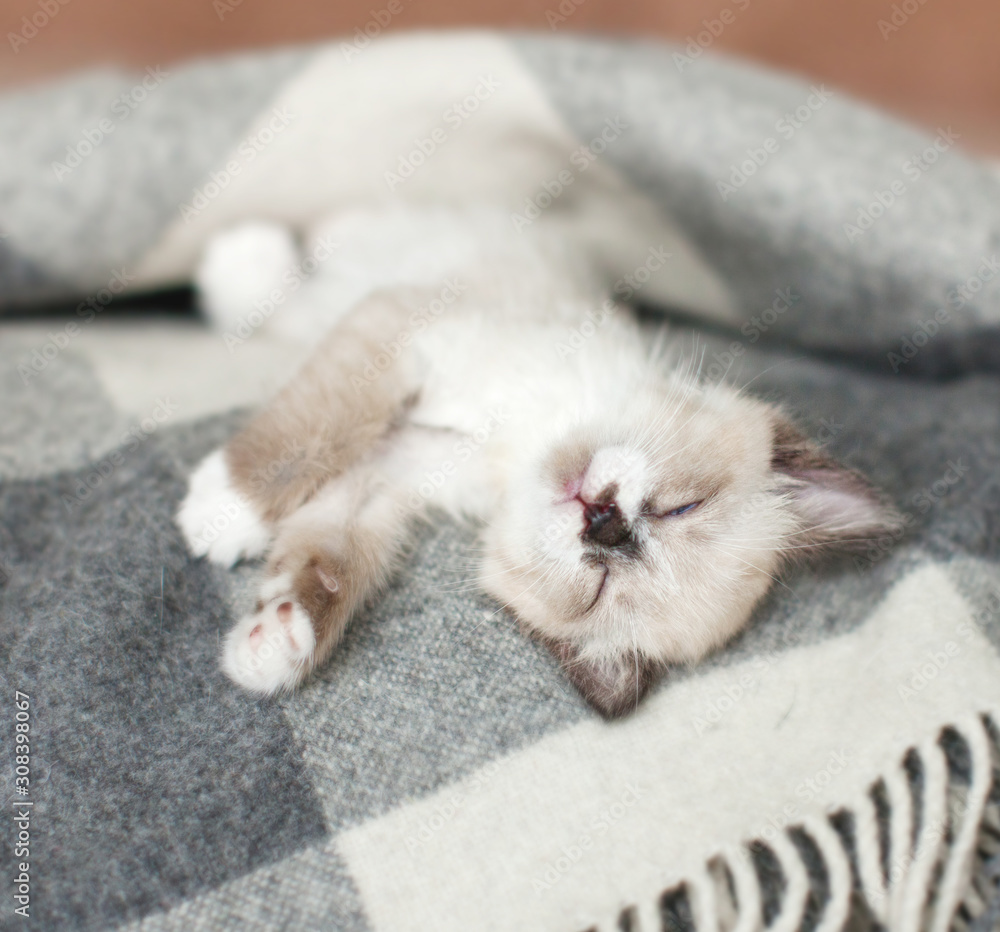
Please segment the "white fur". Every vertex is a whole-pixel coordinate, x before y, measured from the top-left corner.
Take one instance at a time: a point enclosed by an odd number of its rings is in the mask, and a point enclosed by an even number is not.
[[[400,513],[423,514],[432,506],[484,520],[481,585],[548,641],[570,646],[591,673],[614,693],[619,671],[642,659],[655,663],[696,661],[734,635],[769,588],[800,533],[819,522],[835,537],[848,528],[859,537],[877,530],[886,517],[874,498],[850,483],[825,485],[777,472],[772,462],[779,411],[724,385],[710,386],[668,358],[625,310],[606,300],[613,284],[601,277],[602,257],[589,253],[570,229],[544,219],[516,233],[508,216],[492,212],[355,210],[330,222],[306,242],[338,241],[304,286],[282,306],[280,328],[313,345],[363,294],[395,288],[402,308],[420,307],[390,331],[369,332],[388,357],[407,353],[405,370],[421,373],[403,422],[387,433],[385,444],[333,481],[283,526],[318,529],[333,543],[344,525],[362,522],[387,542],[402,534]],[[227,640],[223,667],[240,685],[272,692],[296,683],[313,662],[300,608],[283,609],[282,582],[264,586],[265,609],[239,623]],[[205,523],[237,501],[220,455],[200,467],[178,520],[194,552],[226,564],[264,550],[268,534],[245,503],[217,541],[198,539]],[[289,261],[290,237],[260,229],[232,232],[206,256],[201,282],[218,288],[208,302],[230,313]],[[629,528],[631,550],[602,548],[586,537],[588,510],[612,497]],[[235,275],[270,241],[274,251],[257,276],[226,293],[225,277]],[[263,658],[262,632],[273,641],[273,655]],[[671,513],[694,502],[698,507],[679,515]]]
[[[279,596],[275,598],[259,612],[242,618],[227,635],[223,645],[221,664],[223,671],[236,683],[246,689],[263,694],[271,694],[296,686],[308,670],[315,643],[315,638],[309,617],[300,606]],[[278,580],[287,588],[291,580]]]
[[[210,240],[195,274],[195,282],[202,308],[216,329],[224,333],[234,333],[257,303],[268,298],[272,291],[287,287],[284,277],[297,261],[298,255],[294,240],[287,228],[278,224],[253,222],[225,231]]]
[[[233,489],[223,450],[218,450],[209,455],[196,469],[191,477],[188,493],[177,515],[177,522],[192,553],[196,556],[207,556],[210,561],[227,567],[233,565],[242,558],[256,558],[264,553],[270,541],[271,533],[254,511],[252,504]]]

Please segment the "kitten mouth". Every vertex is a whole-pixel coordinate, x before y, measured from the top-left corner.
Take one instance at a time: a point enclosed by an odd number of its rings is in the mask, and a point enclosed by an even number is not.
[[[603,569],[603,573],[602,578],[596,593],[592,601],[585,611],[585,614],[590,613],[596,606],[603,592],[609,577],[610,572],[608,566],[602,562],[595,564]]]

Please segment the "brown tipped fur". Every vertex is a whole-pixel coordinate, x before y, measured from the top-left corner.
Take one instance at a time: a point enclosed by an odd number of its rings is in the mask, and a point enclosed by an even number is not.
[[[251,502],[265,522],[275,524],[311,499],[327,482],[341,474],[374,447],[412,402],[417,388],[405,351],[384,370],[376,370],[372,360],[382,352],[378,338],[401,329],[411,308],[395,294],[372,296],[331,333],[294,379],[225,447],[234,487]]]
[[[546,645],[559,662],[563,672],[588,703],[607,719],[621,718],[632,713],[655,681],[663,665],[635,653],[595,660],[582,657],[578,648],[568,641],[544,641]]]
[[[315,666],[324,662],[341,638],[351,618],[387,584],[403,546],[407,515],[404,509],[384,509],[374,517],[362,508],[346,526],[337,529],[335,535],[309,511],[319,512],[323,502],[317,502],[301,510],[280,535],[268,564],[268,576],[290,575],[291,581],[288,596],[308,613],[317,644],[310,665]]]
[[[771,463],[774,472],[793,480],[792,495],[796,495],[800,487],[824,489],[848,496],[867,505],[870,520],[839,528],[828,524],[810,527],[795,536],[799,558],[810,558],[829,547],[838,547],[849,550],[866,547],[873,541],[902,528],[902,520],[895,508],[883,498],[862,474],[839,463],[824,452],[784,415],[777,412],[773,422],[773,449]]]

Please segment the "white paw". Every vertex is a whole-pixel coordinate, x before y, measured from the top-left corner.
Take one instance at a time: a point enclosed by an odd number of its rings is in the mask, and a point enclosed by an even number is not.
[[[290,231],[281,225],[263,222],[248,223],[216,235],[208,243],[195,276],[201,306],[216,328],[223,332],[231,332],[261,301],[271,301],[271,291],[285,288],[284,275],[298,262],[298,251]]]
[[[188,493],[178,512],[176,521],[192,553],[196,556],[207,556],[210,561],[226,566],[232,566],[241,558],[253,558],[264,554],[270,540],[270,532],[257,515],[251,503],[233,489],[222,449],[209,455],[197,468],[191,476]]]
[[[222,670],[238,685],[253,692],[271,694],[294,687],[301,681],[311,667],[310,661],[315,647],[315,637],[310,619],[302,608],[290,600],[279,599],[266,606],[259,612],[241,619],[228,634],[224,642],[221,663]]]

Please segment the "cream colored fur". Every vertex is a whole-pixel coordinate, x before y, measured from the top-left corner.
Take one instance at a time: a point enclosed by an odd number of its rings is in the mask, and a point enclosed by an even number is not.
[[[482,526],[480,584],[552,650],[588,700],[608,716],[629,711],[664,664],[695,662],[739,632],[790,557],[824,545],[879,536],[893,519],[861,479],[818,453],[775,407],[725,385],[707,385],[663,330],[654,341],[625,308],[611,302],[606,259],[554,220],[516,233],[508,218],[490,212],[386,211],[356,212],[331,221],[317,236],[337,240],[337,252],[291,293],[255,339],[292,339],[317,348],[299,375],[223,451],[227,474],[220,482],[218,453],[196,473],[178,520],[194,552],[224,563],[258,552],[262,535],[273,540],[258,611],[239,623],[226,641],[224,668],[237,683],[265,693],[295,685],[328,656],[352,616],[389,581],[414,521],[439,509]],[[278,255],[290,240],[281,230],[260,226],[223,235],[208,252],[200,276],[206,309],[225,329],[248,301],[246,264],[261,266],[266,241]],[[248,511],[222,545],[205,547],[198,526],[235,495]],[[275,280],[273,267],[256,278]]]

